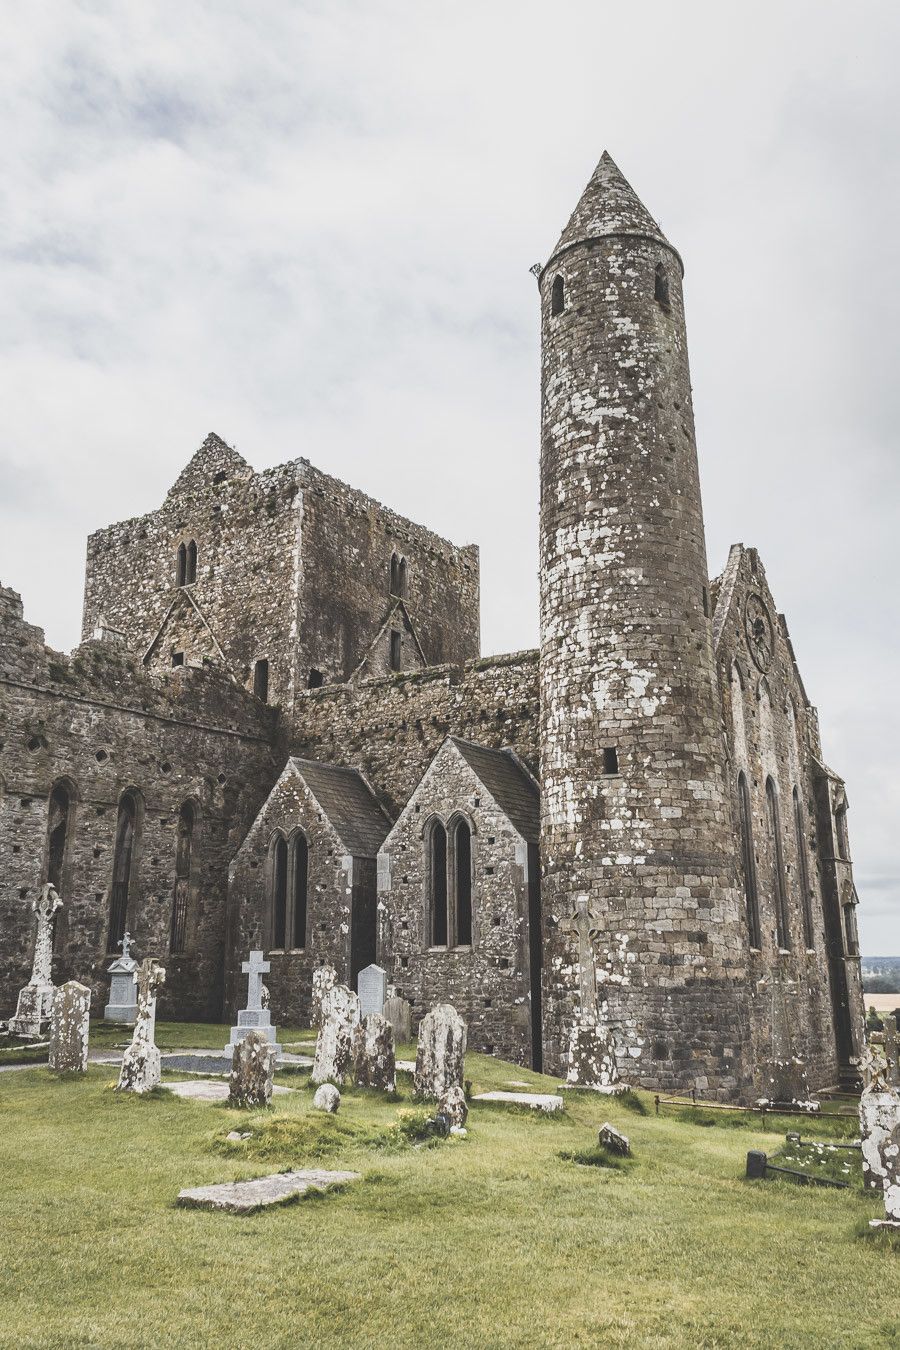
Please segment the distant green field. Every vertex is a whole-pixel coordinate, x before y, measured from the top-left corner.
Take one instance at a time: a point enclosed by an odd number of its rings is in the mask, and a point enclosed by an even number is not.
[[[870,1234],[866,1224],[882,1207],[863,1193],[743,1180],[747,1149],[777,1153],[796,1119],[729,1127],[697,1116],[653,1115],[652,1097],[640,1094],[647,1113],[585,1093],[567,1094],[566,1112],[557,1118],[472,1104],[468,1138],[421,1144],[407,1078],[399,1099],[348,1091],[337,1118],[313,1112],[305,1075],[284,1074],[279,1081],[301,1089],[268,1112],[241,1113],[160,1093],[144,1100],[114,1094],[115,1067],[100,1065],[74,1080],[40,1067],[0,1074],[0,1346],[20,1347],[332,1347],[709,1347],[900,1347],[900,1243]],[[176,1208],[180,1187],[256,1175],[306,1163],[358,1170],[364,1179],[343,1192],[243,1218]],[[470,1054],[465,1068],[477,1091],[521,1080],[552,1090],[554,1082],[500,1061]],[[597,1158],[596,1131],[606,1118],[631,1136],[636,1161],[618,1169]],[[159,1025],[161,1046],[225,1044],[226,1028]],[[224,1138],[238,1125],[253,1138],[235,1145]],[[124,1037],[100,1027],[96,1044]]]

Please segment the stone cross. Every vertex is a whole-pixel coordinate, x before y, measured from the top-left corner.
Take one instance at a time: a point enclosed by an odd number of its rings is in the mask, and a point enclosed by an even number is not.
[[[55,914],[62,906],[62,902],[53,885],[47,884],[43,887],[40,897],[33,902],[33,909],[37,917],[37,931],[32,975],[30,983],[36,985],[51,984],[52,960],[52,921]]]
[[[121,941],[117,945],[122,948],[122,959],[128,959],[130,955],[130,948],[132,939],[130,933],[126,930]]]
[[[255,950],[250,952],[250,957],[249,961],[242,962],[241,972],[248,975],[248,990],[247,1011],[262,1011],[262,975],[269,973],[271,969],[270,963],[264,960],[262,951]]]
[[[580,895],[576,900],[576,910],[570,921],[569,929],[578,939],[579,985],[582,1017],[592,1015],[597,1010],[597,988],[596,961],[593,944],[593,940],[601,931],[590,908],[588,897]]]
[[[160,1052],[155,1044],[156,999],[159,988],[165,981],[165,968],[153,958],[146,957],[134,975],[138,993],[138,1010],[132,1041],[124,1052],[117,1090],[143,1093],[151,1090],[160,1082],[161,1062]]]

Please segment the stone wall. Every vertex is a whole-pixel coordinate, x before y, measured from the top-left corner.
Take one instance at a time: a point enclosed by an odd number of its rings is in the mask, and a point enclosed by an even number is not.
[[[525,1064],[532,1060],[529,948],[528,845],[461,756],[447,742],[414,793],[379,853],[379,963],[387,970],[389,982],[412,1004],[414,1028],[433,1005],[450,1002],[467,1022],[469,1048]],[[438,947],[431,943],[428,885],[430,825],[436,818],[446,826],[461,814],[472,830],[472,944]]]
[[[120,642],[86,642],[68,658],[45,648],[41,631],[23,622],[20,599],[13,592],[1,591],[0,602],[0,1016],[13,1011],[17,990],[30,976],[34,931],[31,902],[48,876],[48,824],[50,791],[59,784],[70,798],[59,889],[65,907],[56,921],[54,981],[76,978],[93,989],[95,1012],[106,1002],[110,897],[119,801],[127,790],[133,791],[138,815],[126,917],[138,954],[159,956],[169,971],[160,1015],[213,1018],[221,1016],[225,905],[228,862],[264,798],[272,777],[273,713],[212,669],[179,669],[155,677],[140,667]],[[170,954],[179,811],[188,800],[196,811],[184,954]]]
[[[290,717],[297,694],[313,680],[327,683],[347,679],[364,658],[391,609],[390,566],[393,552],[406,558],[407,605],[428,661],[458,661],[477,656],[479,637],[479,573],[477,548],[458,548],[300,460],[258,473],[218,437],[210,435],[184,470],[158,510],[95,532],[88,541],[82,637],[89,638],[100,623],[122,631],[131,650],[160,669],[207,659],[222,665],[251,690],[257,661],[268,661],[268,698]],[[196,580],[178,586],[178,548],[193,541],[197,548]]]
[[[444,666],[346,686],[338,686],[307,692],[298,703],[291,751],[316,759],[358,767],[365,773],[392,819],[397,817],[448,734],[491,748],[512,747],[536,774],[538,713],[537,652],[529,651],[467,662],[461,666]]]

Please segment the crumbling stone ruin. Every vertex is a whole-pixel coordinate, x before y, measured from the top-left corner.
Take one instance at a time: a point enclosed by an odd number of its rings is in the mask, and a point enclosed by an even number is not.
[[[736,543],[719,577],[707,573],[682,290],[683,261],[608,155],[604,155],[538,278],[542,366],[539,650],[480,657],[478,549],[452,544],[298,459],[261,473],[215,434],[206,438],[157,509],[96,532],[88,541],[82,643],[69,657],[48,649],[12,590],[0,589],[0,1012],[10,1018],[32,965],[34,900],[50,884],[64,901],[52,924],[52,981],[88,984],[97,1010],[106,1002],[105,969],[129,929],[139,950],[166,960],[165,1016],[231,1020],[239,1006],[243,954],[263,951],[274,1020],[286,1025],[318,1023],[328,967],[349,988],[375,962],[417,1026],[434,1004],[451,1003],[466,1021],[471,1047],[565,1075],[583,1028],[598,1027],[623,1082],[728,1099],[766,1096],[766,1064],[783,1057],[772,1023],[771,974],[791,991],[791,1053],[813,1089],[856,1079],[864,1035],[846,785],[823,760],[817,720],[757,551]],[[590,916],[585,948],[577,917]]]

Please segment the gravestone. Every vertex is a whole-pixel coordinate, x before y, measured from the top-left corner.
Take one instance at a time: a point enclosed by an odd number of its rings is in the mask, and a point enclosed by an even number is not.
[[[89,988],[73,980],[61,986],[56,992],[53,1004],[48,1065],[53,1070],[85,1073],[88,1060],[88,1044],[91,992]]]
[[[130,954],[131,935],[126,931],[121,942],[122,956],[116,959],[110,966],[107,973],[111,976],[110,998],[104,1009],[104,1020],[116,1023],[134,1025],[137,1015],[137,997],[135,975],[139,964]]]
[[[311,1191],[324,1192],[336,1186],[341,1187],[360,1179],[360,1173],[345,1171],[325,1171],[318,1168],[276,1173],[246,1181],[222,1183],[180,1190],[178,1197],[178,1204],[240,1214],[251,1213],[260,1209],[290,1201]]]
[[[411,1005],[408,1000],[390,993],[383,1005],[382,1014],[387,1021],[391,1024],[394,1034],[395,1045],[408,1042],[412,1038],[411,1015]]]
[[[357,983],[361,1017],[365,1018],[370,1013],[381,1015],[386,998],[387,986],[387,979],[386,970],[375,964],[371,964],[359,972]]]
[[[344,1082],[352,1064],[352,1042],[353,1030],[360,1021],[358,996],[344,985],[334,985],[326,994],[323,1000],[323,1018],[317,1039],[315,1058],[310,1080],[317,1084],[329,1081],[340,1084]]]
[[[630,1141],[628,1137],[618,1130],[610,1122],[605,1122],[601,1127],[598,1133],[598,1144],[621,1156],[631,1156]]]
[[[465,1126],[468,1115],[468,1106],[463,1088],[455,1084],[447,1089],[437,1100],[436,1114],[444,1114],[449,1120],[452,1128],[460,1129]]]
[[[336,1114],[341,1104],[341,1094],[334,1084],[326,1082],[318,1087],[313,1098],[313,1108],[331,1114]]]
[[[323,1009],[323,1004],[327,994],[337,984],[337,973],[334,967],[330,965],[323,965],[316,968],[313,972],[310,1017],[310,1026],[318,1030],[321,1026],[324,1014]]]
[[[228,1048],[236,1045],[245,1037],[250,1030],[256,1030],[272,1045],[277,1055],[281,1055],[281,1047],[277,1041],[277,1029],[271,1025],[271,1013],[263,1004],[263,975],[269,972],[271,968],[270,963],[264,960],[263,951],[250,951],[249,960],[242,963],[242,972],[248,976],[248,985],[247,1008],[238,1012],[236,1025],[231,1030]]]
[[[116,1090],[134,1092],[140,1094],[150,1091],[159,1084],[161,1075],[159,1051],[155,1044],[155,1027],[157,992],[165,981],[165,970],[155,959],[148,957],[140,964],[136,977],[138,1000],[138,1010],[132,1041],[125,1051]]]
[[[275,1050],[260,1032],[251,1030],[234,1046],[232,1068],[230,1075],[228,1105],[239,1108],[255,1108],[268,1106],[272,1097]]]
[[[63,904],[54,887],[48,883],[31,905],[36,917],[36,934],[32,973],[28,983],[19,991],[16,1013],[9,1023],[10,1035],[28,1038],[38,1038],[49,1022],[55,991],[52,981],[53,918]]]
[[[416,1095],[423,1098],[439,1100],[448,1089],[455,1086],[462,1088],[466,1037],[466,1024],[454,1008],[448,1004],[439,1004],[422,1019],[419,1029],[414,1085]]]
[[[859,1112],[864,1182],[867,1189],[880,1190],[884,1196],[885,1219],[870,1221],[871,1226],[900,1229],[900,1091],[891,1081],[891,1064],[875,1058],[867,1048],[864,1060],[867,1084],[860,1098]]]
[[[357,1086],[374,1088],[383,1091],[392,1092],[396,1090],[393,1027],[379,1013],[371,1012],[353,1029],[352,1046],[354,1082]]]

